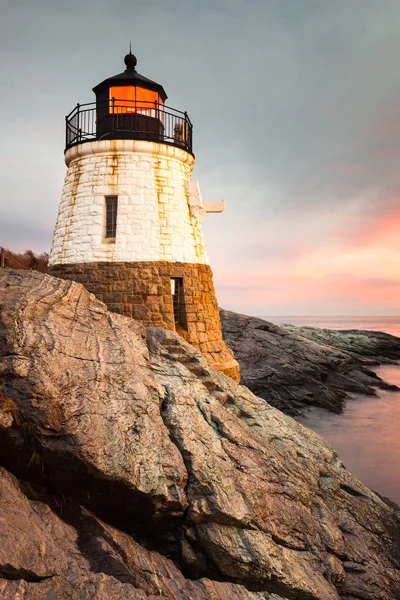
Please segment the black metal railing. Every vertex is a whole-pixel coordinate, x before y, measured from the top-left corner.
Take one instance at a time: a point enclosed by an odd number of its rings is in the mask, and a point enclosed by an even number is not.
[[[78,104],[66,118],[66,150],[77,144],[106,139],[138,139],[165,143],[180,147],[192,154],[192,138],[193,126],[186,112],[182,112],[158,103],[143,101],[133,101],[113,99],[108,102],[102,103]]]

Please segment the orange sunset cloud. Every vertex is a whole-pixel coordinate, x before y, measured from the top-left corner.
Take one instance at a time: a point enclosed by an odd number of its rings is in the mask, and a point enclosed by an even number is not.
[[[216,262],[216,284],[221,304],[248,307],[255,313],[260,314],[267,306],[269,314],[281,314],[288,304],[296,304],[305,315],[313,313],[317,304],[321,313],[342,312],[345,308],[354,314],[381,311],[395,312],[400,303],[400,208],[392,208],[392,205],[380,214],[364,214],[364,218],[358,218],[358,210],[352,210],[350,202],[347,213],[333,213],[331,219],[312,214],[309,219],[299,222],[298,237],[294,238],[281,232],[275,235],[257,230],[242,234],[241,241],[244,245],[254,243],[258,245],[261,254],[254,263],[242,264],[239,259],[228,267]],[[281,254],[272,252],[274,245],[282,250]]]

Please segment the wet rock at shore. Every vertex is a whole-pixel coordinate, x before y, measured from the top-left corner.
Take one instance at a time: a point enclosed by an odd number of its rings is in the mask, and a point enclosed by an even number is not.
[[[220,310],[225,340],[232,350],[241,367],[241,382],[252,390],[258,396],[264,399],[287,414],[294,416],[300,414],[309,406],[319,406],[334,412],[340,412],[349,395],[353,393],[375,395],[377,388],[397,390],[398,388],[381,380],[370,367],[390,363],[400,358],[400,339],[381,332],[334,331],[308,327],[300,327],[292,325],[278,326],[259,318],[242,315],[230,311]]]
[[[389,505],[350,474],[327,442],[209,366],[203,357],[175,333],[160,329],[145,329],[132,320],[112,313],[80,285],[45,275],[5,270],[0,273],[1,328],[0,335],[0,596],[6,600],[52,600],[56,598],[74,600],[156,600],[351,600],[394,600],[400,596],[400,518],[397,505]]]
[[[348,353],[362,363],[368,365],[397,364],[400,359],[400,338],[394,336],[384,332],[359,330],[338,330],[322,329],[313,327],[284,324],[285,329],[296,335],[300,336],[320,344],[326,345],[344,352]]]

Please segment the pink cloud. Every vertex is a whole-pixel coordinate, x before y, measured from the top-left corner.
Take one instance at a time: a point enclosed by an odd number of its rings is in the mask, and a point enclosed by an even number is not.
[[[376,205],[372,204],[363,212],[363,204],[348,213],[332,213],[331,220],[323,214],[304,216],[304,222],[299,218],[298,235],[293,239],[281,233],[285,223],[283,218],[274,232],[273,224],[269,230],[264,223],[260,230],[242,232],[239,238],[238,259],[231,255],[232,260],[227,261],[226,255],[221,254],[213,265],[217,290],[222,305],[233,307],[248,307],[248,312],[255,314],[273,314],[269,308],[284,306],[293,314],[300,305],[304,314],[312,314],[317,305],[321,314],[336,311],[336,315],[351,308],[354,314],[399,313],[400,306],[400,208],[394,207],[398,198],[390,198],[376,203],[384,209],[376,214]],[[246,245],[256,243],[257,253],[253,261],[247,255],[242,261],[240,249],[245,253]]]

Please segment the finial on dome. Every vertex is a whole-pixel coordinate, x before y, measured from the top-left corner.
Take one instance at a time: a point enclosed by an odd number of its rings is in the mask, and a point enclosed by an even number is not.
[[[125,55],[124,61],[126,66],[126,70],[135,70],[136,64],[137,66],[137,61],[136,57],[132,54],[131,49],[131,41],[130,43],[129,54]]]

